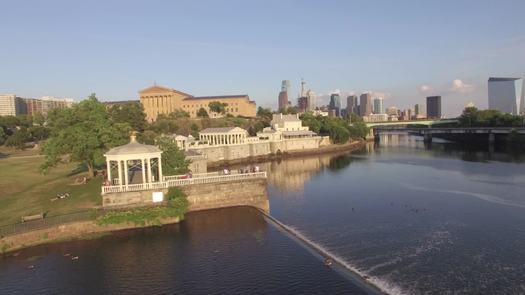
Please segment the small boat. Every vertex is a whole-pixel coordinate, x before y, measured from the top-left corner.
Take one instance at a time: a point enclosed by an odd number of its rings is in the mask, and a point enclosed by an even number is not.
[[[67,253],[63,255],[65,256],[63,257],[67,257],[71,255],[70,253]]]
[[[71,257],[71,260],[77,260],[80,258],[78,256],[75,256]]]
[[[332,259],[328,258],[324,260],[325,265],[327,266],[331,266],[333,263]]]

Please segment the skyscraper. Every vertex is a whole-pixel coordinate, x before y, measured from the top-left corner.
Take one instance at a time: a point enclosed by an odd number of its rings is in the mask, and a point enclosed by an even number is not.
[[[336,110],[335,111],[335,115],[336,117],[340,117],[341,115],[341,111],[340,113],[341,107],[341,102],[340,95],[335,93],[330,95],[330,103],[329,105],[330,109]]]
[[[441,118],[442,115],[441,110],[441,96],[431,96],[426,98],[427,118],[431,119],[434,118],[438,118],[437,119]]]
[[[374,107],[373,109],[373,113],[376,114],[382,114],[384,113],[383,98],[381,97],[376,97],[373,102]]]
[[[419,104],[415,104],[414,107],[414,114],[416,117],[416,118],[420,115],[421,115],[420,105]]]
[[[316,100],[317,102],[317,97],[315,92],[309,89],[309,90],[306,91],[307,103],[307,111],[313,111],[315,110],[317,105]]]
[[[360,116],[367,116],[371,114],[372,112],[372,103],[371,94],[369,93],[362,93],[360,97]]]
[[[505,113],[518,114],[525,113],[524,89],[523,84],[523,78],[504,78],[490,77],[488,81],[488,101],[489,109],[498,110]]]
[[[300,97],[299,96],[297,104],[298,110],[301,113],[303,113],[308,111],[308,106],[309,104],[308,97],[304,96]]]
[[[352,114],[359,114],[358,109],[358,101],[357,96],[353,95],[351,95],[347,97],[347,113],[349,117]]]
[[[282,83],[281,90],[279,94],[278,100],[278,104],[279,110],[286,109],[288,106],[288,88],[290,87],[290,83],[289,80],[283,80]]]

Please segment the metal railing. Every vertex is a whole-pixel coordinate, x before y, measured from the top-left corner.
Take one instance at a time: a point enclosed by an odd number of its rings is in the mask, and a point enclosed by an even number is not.
[[[192,178],[180,178],[183,176],[165,176],[165,181],[161,182],[147,183],[116,186],[102,186],[102,194],[124,192],[158,189],[165,189],[170,187],[197,184],[203,184],[242,180],[260,178],[266,178],[267,176],[266,172],[254,172],[252,173],[235,173],[224,175],[220,175],[217,173],[208,173],[209,176],[199,175],[198,177],[192,176]]]
[[[37,230],[50,228],[56,226],[74,222],[93,220],[103,212],[95,210],[88,210],[84,211],[48,217],[42,219],[6,225],[0,226],[0,238],[3,237],[27,232]]]

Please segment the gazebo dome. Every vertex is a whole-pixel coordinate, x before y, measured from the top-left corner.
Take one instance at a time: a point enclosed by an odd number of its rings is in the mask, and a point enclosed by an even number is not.
[[[129,155],[148,154],[153,153],[157,154],[162,152],[158,147],[151,145],[142,144],[136,141],[136,137],[133,135],[131,138],[130,143],[110,149],[105,155],[109,156],[122,155]]]

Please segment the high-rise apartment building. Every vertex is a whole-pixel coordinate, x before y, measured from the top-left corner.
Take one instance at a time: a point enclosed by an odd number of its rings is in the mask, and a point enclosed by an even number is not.
[[[426,98],[426,102],[427,116],[430,119],[438,119],[442,117],[441,106],[441,96],[430,96]]]
[[[420,108],[420,105],[419,104],[415,104],[414,107],[414,114],[417,118],[421,113]]]
[[[288,95],[288,88],[290,87],[290,83],[289,80],[282,80],[281,90],[278,97],[278,106],[279,110],[285,109],[287,108],[289,104]]]
[[[47,114],[50,110],[58,108],[68,108],[73,106],[74,100],[70,98],[62,98],[46,96],[39,99],[29,98],[23,98],[26,106],[27,114],[30,115],[37,113]]]
[[[340,117],[341,115],[341,102],[340,95],[336,93],[330,95],[330,102],[329,107],[335,111],[335,115],[336,117]]]
[[[14,94],[0,94],[0,116],[15,116],[24,114],[28,113],[26,111],[25,104],[22,98],[18,97]]]
[[[376,114],[382,114],[384,113],[383,98],[381,97],[376,97],[373,102],[373,113]]]
[[[371,114],[372,112],[372,101],[371,94],[369,93],[362,93],[360,97],[360,116],[367,116]]]
[[[506,78],[490,77],[488,81],[488,101],[489,109],[496,110],[506,113],[515,114],[520,114],[525,113],[525,106],[524,95],[523,78]]]
[[[347,113],[350,117],[351,114],[359,114],[358,109],[358,99],[356,95],[351,95],[347,97]]]

